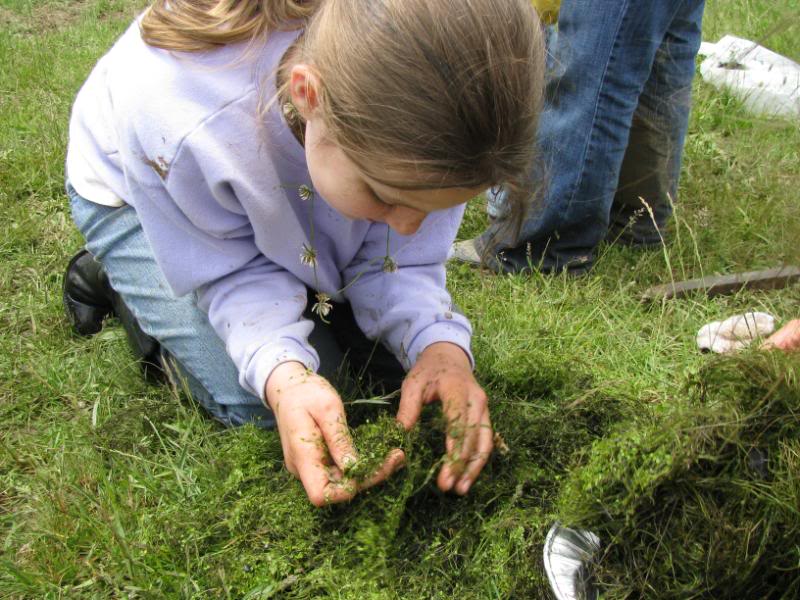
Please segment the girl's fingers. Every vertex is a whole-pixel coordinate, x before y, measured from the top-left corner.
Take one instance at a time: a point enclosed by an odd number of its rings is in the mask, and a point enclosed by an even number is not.
[[[405,454],[401,449],[396,449],[389,452],[382,466],[366,480],[358,484],[358,491],[364,490],[383,482],[398,470],[404,466],[405,460]]]
[[[324,437],[314,421],[310,416],[306,416],[301,424],[294,428],[291,444],[292,463],[311,503],[318,507],[334,502],[350,499],[355,493],[355,489],[346,497],[344,486],[336,490],[329,489],[332,477],[330,461],[325,445]]]
[[[466,396],[466,400],[457,406],[453,402],[444,404],[448,419],[448,430],[446,440],[447,459],[439,474],[437,481],[440,488],[444,491],[453,490],[460,494],[465,494],[485,464],[493,446],[493,438],[488,408],[488,400],[482,389],[470,387],[462,392],[462,397]],[[449,389],[448,393],[452,395],[456,389]]]
[[[468,460],[466,469],[455,486],[456,493],[463,495],[467,493],[475,480],[482,470],[489,458],[493,449],[494,443],[494,439],[493,430],[489,418],[488,410],[484,413],[479,430],[478,443],[475,451]]]
[[[322,504],[314,504],[319,507],[338,503],[347,502],[353,499],[358,490],[355,484],[352,480],[344,480],[340,481],[332,481],[327,483],[322,494],[324,500]]]
[[[458,457],[455,455],[456,441],[448,434],[445,439],[446,449],[446,457],[437,479],[437,484],[440,489],[445,492],[450,491],[458,479],[458,473],[460,472],[457,468]]]
[[[460,381],[442,390],[445,397],[459,397],[464,398],[463,402],[442,403],[448,420],[448,428],[446,440],[447,460],[440,474],[439,480],[440,488],[445,491],[451,490],[453,486],[462,476],[473,456],[477,451],[480,441],[484,416],[487,412],[487,401],[485,393],[479,387],[463,386]]]
[[[357,459],[357,453],[353,444],[342,405],[340,404],[336,407],[326,412],[320,417],[315,418],[333,462],[342,472]]]
[[[298,473],[310,502],[317,507],[322,507],[327,505],[351,500],[358,491],[353,481],[343,479],[335,480],[337,475],[332,473],[321,460],[311,460],[309,461],[298,461]]]
[[[466,392],[467,400],[464,410],[463,440],[459,452],[460,453],[462,472],[466,468],[468,463],[474,455],[479,444],[484,417],[487,413],[487,400],[486,395],[481,388],[471,388]]]
[[[469,372],[464,376],[463,370],[444,374],[440,367],[436,372],[429,373],[423,369],[418,372],[414,370],[404,382],[397,419],[408,431],[419,418],[424,403],[439,399],[442,403],[442,409],[448,424],[446,438],[446,459],[437,478],[438,487],[443,491],[466,492],[485,464],[493,446],[493,438],[488,413],[488,398]]]
[[[327,418],[319,420],[324,424],[321,429],[318,423],[308,415],[301,425],[294,428],[292,440],[291,461],[287,460],[287,465],[291,464],[302,484],[311,503],[318,507],[330,504],[350,501],[359,491],[383,482],[404,464],[405,454],[399,449],[390,452],[379,469],[363,482],[357,482],[351,479],[345,479],[343,475],[347,460],[355,460],[356,454],[343,415],[339,418],[330,413]]]
[[[314,505],[319,507],[332,504],[350,501],[358,492],[381,483],[403,466],[405,459],[404,453],[400,449],[390,452],[382,466],[364,482],[357,482],[352,479],[343,479],[342,474],[335,466],[328,470],[322,469],[327,473],[320,491],[315,490],[314,497],[306,486],[306,490],[309,498]],[[320,483],[324,480],[320,480],[315,483]]]
[[[406,431],[410,430],[416,423],[420,416],[422,410],[423,400],[422,396],[424,388],[421,377],[419,377],[414,374],[410,374],[404,381],[402,385],[401,394],[398,411],[396,418]]]

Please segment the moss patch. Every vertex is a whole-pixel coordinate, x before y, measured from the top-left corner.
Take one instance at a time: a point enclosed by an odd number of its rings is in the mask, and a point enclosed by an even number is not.
[[[691,377],[685,389],[686,400],[652,411],[594,444],[589,462],[571,474],[559,497],[561,519],[597,532],[606,545],[598,567],[602,587],[609,598],[649,597],[670,598],[709,597],[763,598],[797,597],[800,581],[800,365],[778,353],[757,353],[715,360]]]

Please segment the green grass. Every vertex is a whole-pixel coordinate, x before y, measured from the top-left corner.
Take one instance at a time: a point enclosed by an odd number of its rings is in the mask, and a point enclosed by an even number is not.
[[[127,24],[141,2],[126,0],[0,0],[0,430],[0,597],[23,598],[243,598],[545,598],[541,551],[547,528],[558,517],[598,530],[608,545],[602,578],[608,597],[689,597],[753,597],[748,583],[734,582],[721,591],[715,571],[694,567],[713,555],[725,570],[768,572],[761,559],[777,549],[790,558],[784,570],[764,578],[773,597],[796,592],[798,579],[797,490],[788,484],[800,474],[792,422],[768,439],[775,456],[767,483],[729,478],[762,493],[737,505],[707,494],[697,479],[736,472],[737,445],[724,444],[750,425],[700,439],[687,432],[730,420],[746,408],[725,402],[750,381],[785,382],[787,413],[798,409],[797,361],[765,365],[749,354],[732,368],[696,352],[693,337],[703,323],[750,309],[767,310],[782,320],[800,315],[800,287],[711,299],[700,297],[643,306],[637,298],[648,285],[711,273],[726,273],[800,262],[800,133],[796,123],[750,116],[735,99],[698,81],[671,244],[649,253],[604,246],[594,273],[583,279],[501,276],[453,265],[449,277],[456,301],[474,322],[477,374],[492,398],[492,416],[509,452],[496,454],[467,499],[439,495],[430,479],[443,447],[435,408],[425,416],[428,427],[408,440],[409,465],[401,474],[345,506],[316,511],[306,500],[301,487],[285,470],[276,433],[220,429],[172,390],[143,382],[118,327],[110,326],[90,340],[72,337],[62,314],[59,287],[64,266],[82,241],[70,221],[62,183],[69,105],[91,66]],[[705,39],[715,41],[727,32],[748,37],[799,61],[798,1],[712,0],[706,10]],[[654,514],[646,499],[667,498],[693,520],[749,518],[750,535],[766,544],[738,553],[710,552],[682,531],[641,518]],[[653,565],[672,565],[682,578],[661,579],[658,589],[630,563],[633,548],[652,550]],[[372,422],[361,437],[373,436],[387,410],[375,405],[353,406],[353,422]],[[486,220],[478,204],[470,208],[460,235],[468,238],[482,230]],[[716,538],[730,544],[747,534],[732,525]],[[635,495],[617,492],[632,472],[640,478]],[[703,405],[697,381],[715,391],[721,400]],[[769,519],[755,520],[752,514],[770,499]],[[665,542],[678,539],[691,547],[685,554]],[[652,534],[665,543],[646,545],[641,539]],[[648,449],[647,461],[633,450]],[[702,457],[716,457],[713,469]],[[776,524],[772,536],[762,524]]]

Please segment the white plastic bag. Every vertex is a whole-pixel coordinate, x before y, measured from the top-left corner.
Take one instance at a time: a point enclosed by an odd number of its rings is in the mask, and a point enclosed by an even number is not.
[[[754,42],[726,34],[717,44],[703,43],[699,54],[707,56],[700,66],[700,73],[704,80],[718,88],[725,88],[742,100],[747,108],[756,114],[768,116],[784,116],[800,120],[800,64],[767,49]]]
[[[762,312],[750,312],[735,316],[722,321],[715,321],[702,327],[695,338],[700,350],[705,352],[724,353],[733,352],[748,346],[757,339],[763,339],[770,335],[775,329],[775,320],[772,315]]]

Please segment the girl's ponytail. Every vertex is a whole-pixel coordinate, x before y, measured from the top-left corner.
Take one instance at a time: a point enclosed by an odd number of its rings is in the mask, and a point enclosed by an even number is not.
[[[147,44],[168,50],[190,52],[202,51],[232,43],[253,41],[275,30],[295,29],[304,26],[323,0],[155,0],[146,12],[141,22],[142,37]]]

